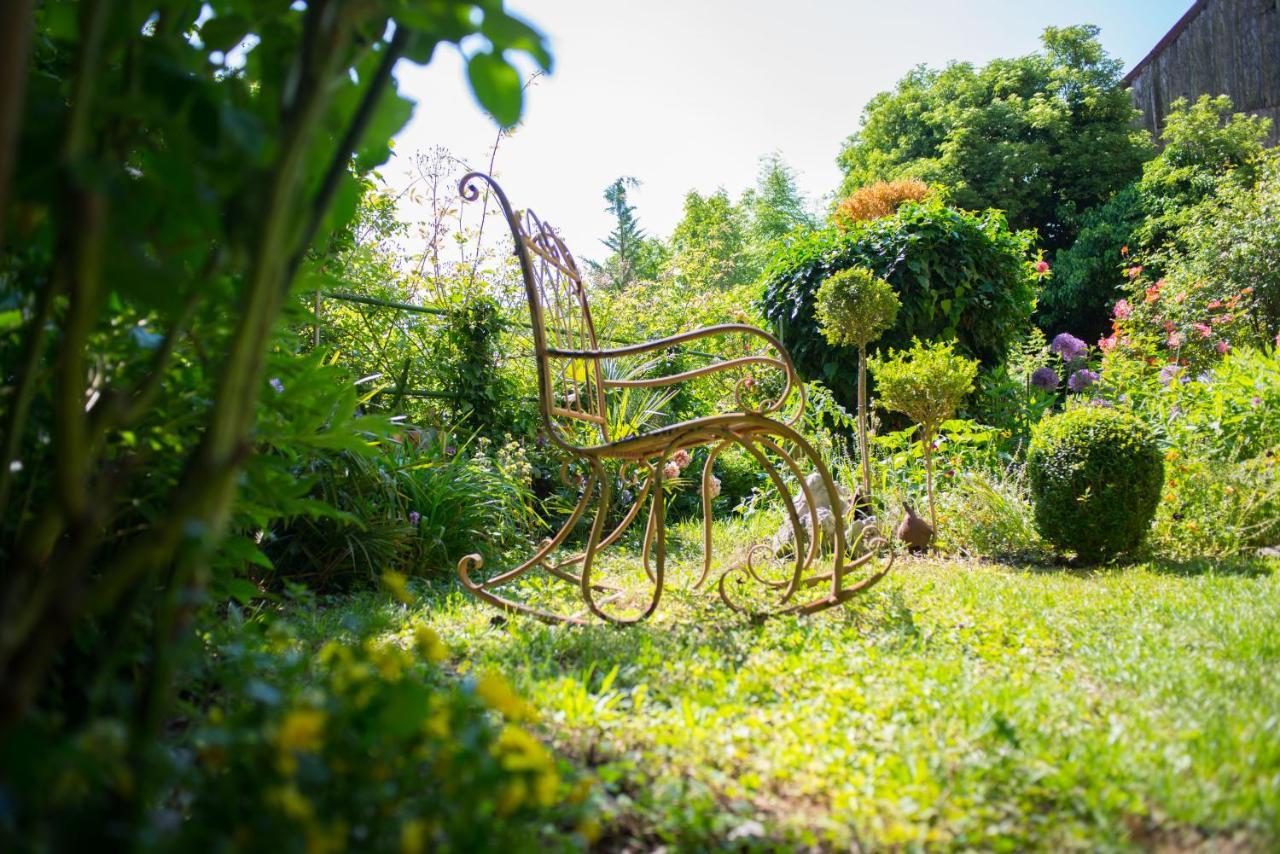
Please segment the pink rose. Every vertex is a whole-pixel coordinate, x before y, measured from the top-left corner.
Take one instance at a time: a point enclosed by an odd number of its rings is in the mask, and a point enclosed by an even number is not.
[[[709,480],[707,494],[709,498],[714,498],[719,496],[721,491],[721,482],[719,478],[713,475]]]
[[[673,454],[672,459],[673,462],[682,469],[688,466],[691,460],[691,456],[688,450],[684,449],[679,449]]]
[[[666,463],[663,468],[663,476],[667,479],[673,479],[679,476],[680,472],[680,468],[673,460]]]
[[[1212,330],[1209,325],[1202,323],[1197,323],[1192,326],[1200,333],[1202,338],[1206,338],[1210,337]]]
[[[1225,355],[1230,350],[1230,346],[1228,342],[1224,340],[1219,340],[1216,345],[1216,349],[1219,354]]]
[[[1120,299],[1115,305],[1113,311],[1114,317],[1121,320],[1129,318],[1131,314],[1131,305],[1124,299]]]
[[[1047,273],[1050,271],[1050,267],[1048,263],[1040,259],[1035,265],[1035,269],[1037,273],[1042,275]]]
[[[1178,348],[1184,343],[1185,337],[1181,332],[1176,332],[1176,331],[1169,334],[1167,341],[1168,346],[1171,348]]]

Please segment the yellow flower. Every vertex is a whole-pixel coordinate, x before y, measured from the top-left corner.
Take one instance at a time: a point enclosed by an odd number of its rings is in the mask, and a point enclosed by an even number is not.
[[[406,576],[399,572],[388,570],[382,574],[381,579],[383,584],[392,594],[396,599],[405,604],[413,604],[413,598],[408,589]]]
[[[311,752],[316,750],[322,742],[322,737],[326,716],[323,711],[314,709],[294,709],[286,715],[280,726],[277,741],[281,750]]]
[[[547,770],[537,776],[534,781],[534,793],[536,802],[543,807],[550,807],[556,803],[560,784],[560,777],[554,770]]]
[[[421,819],[411,819],[404,822],[401,827],[400,846],[402,854],[421,854],[426,848],[427,823]]]
[[[282,810],[285,815],[300,821],[307,821],[313,816],[312,804],[292,785],[275,788],[267,794],[269,799]]]
[[[493,673],[486,673],[477,680],[475,688],[476,694],[491,708],[499,712],[510,720],[521,720],[528,716],[530,711],[525,703],[514,692],[506,681],[500,675]]]
[[[508,815],[518,809],[524,802],[527,792],[527,787],[523,779],[517,778],[507,783],[500,792],[496,806],[497,815],[503,816]]]
[[[430,662],[441,662],[448,658],[448,650],[436,632],[426,625],[419,625],[415,630],[415,639],[420,652]]]
[[[345,822],[339,821],[334,822],[325,830],[315,827],[310,828],[306,835],[306,848],[307,854],[331,854],[345,850],[347,846],[348,827]]]
[[[546,771],[552,768],[552,758],[544,746],[525,730],[513,725],[508,725],[503,728],[493,748],[494,755],[499,757],[503,768],[511,772],[528,771]]]

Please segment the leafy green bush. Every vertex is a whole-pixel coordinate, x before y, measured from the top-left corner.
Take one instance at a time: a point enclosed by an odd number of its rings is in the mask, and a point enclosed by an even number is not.
[[[449,433],[432,430],[405,432],[399,442],[382,442],[373,456],[345,453],[312,460],[309,473],[317,482],[315,498],[341,513],[297,517],[274,531],[266,540],[266,551],[275,567],[275,579],[301,582],[323,590],[348,589],[391,569],[415,576],[449,572],[463,555],[477,551],[490,556],[538,528],[538,518],[531,489],[531,470],[521,448],[513,442],[497,448],[486,437],[478,437],[471,446],[453,446]]]
[[[1081,406],[1043,420],[1034,431],[1027,462],[1037,528],[1043,537],[1060,550],[1072,550],[1087,562],[1098,562],[1135,549],[1146,536],[1159,501],[1164,475],[1162,456],[1150,430],[1136,417],[1102,406]]]
[[[1158,553],[1178,558],[1210,555],[1224,557],[1239,554],[1250,548],[1280,544],[1280,350],[1241,347],[1184,382],[1180,367],[1178,375],[1163,384],[1156,369],[1137,359],[1116,355],[1104,360],[1102,392],[1118,406],[1133,408],[1156,431],[1164,447],[1168,477],[1151,535],[1151,545]]]
[[[990,366],[998,363],[1008,350],[1015,330],[1023,328],[1031,316],[1036,290],[1034,272],[1030,261],[1031,233],[1011,231],[1000,212],[970,213],[930,200],[923,203],[907,202],[892,216],[856,224],[846,232],[831,229],[814,232],[791,243],[775,259],[764,278],[763,313],[791,353],[801,374],[840,389],[856,369],[852,352],[833,347],[821,335],[815,314],[818,290],[825,280],[843,270],[863,266],[891,283],[902,304],[895,323],[878,341],[877,348],[906,348],[914,337],[925,341],[954,339],[960,351]]]
[[[1280,331],[1280,226],[1280,154],[1272,151],[1257,164],[1257,182],[1249,185],[1227,184],[1207,203],[1198,207],[1187,219],[1177,233],[1177,243],[1183,249],[1169,266],[1169,280],[1197,287],[1205,299],[1227,300],[1239,294],[1247,295],[1243,309],[1250,323],[1243,331],[1255,344],[1271,339]]]
[[[295,625],[268,612],[247,619],[233,607],[225,625],[208,638],[203,677],[220,690],[183,709],[182,729],[170,736],[170,750],[151,760],[152,776],[140,794],[129,766],[129,727],[118,718],[93,717],[69,740],[37,725],[27,727],[20,742],[6,744],[6,811],[0,841],[19,845],[11,850],[65,850],[109,841],[122,850],[378,851],[521,850],[534,846],[577,847],[594,835],[590,784],[535,739],[536,713],[499,675],[485,672],[455,684],[440,667],[449,652],[434,630],[417,620],[405,619],[397,633],[379,638],[333,640],[320,647],[298,639]],[[122,798],[145,796],[156,820],[132,828],[112,814]]]
[[[926,346],[916,340],[910,350],[893,351],[872,361],[871,365],[880,393],[879,403],[882,407],[905,414],[920,427],[926,466],[926,481],[933,527],[938,530],[933,484],[933,443],[940,426],[954,416],[964,397],[973,391],[978,368],[977,363],[956,354],[950,342]]]

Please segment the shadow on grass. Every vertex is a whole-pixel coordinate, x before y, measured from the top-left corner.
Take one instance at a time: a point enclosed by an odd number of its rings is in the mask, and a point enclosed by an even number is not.
[[[1226,558],[1199,557],[1179,560],[1163,559],[1150,561],[1146,565],[1151,571],[1161,574],[1189,577],[1208,575],[1254,577],[1274,574],[1280,565],[1277,559],[1250,555],[1243,555]]]
[[[1186,577],[1194,577],[1206,575],[1256,577],[1273,574],[1280,566],[1280,560],[1250,554],[1229,557],[1212,557],[1206,556],[1181,559],[1148,556],[1117,560],[1103,564],[1088,564],[1073,558],[1042,559],[1037,561],[1012,561],[1007,559],[992,561],[993,565],[1016,571],[1025,571],[1037,574],[1060,574],[1083,578],[1124,572],[1138,567],[1159,574]]]

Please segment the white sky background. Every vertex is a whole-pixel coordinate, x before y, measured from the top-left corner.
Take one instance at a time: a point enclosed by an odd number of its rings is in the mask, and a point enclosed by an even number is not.
[[[1132,69],[1190,6],[1190,0],[1086,0],[1079,2],[996,0],[898,0],[894,2],[798,0],[508,0],[508,8],[549,34],[555,59],[554,72],[527,91],[524,119],[514,136],[503,140],[494,169],[516,208],[531,206],[555,226],[579,258],[603,258],[608,252],[599,242],[612,227],[601,192],[619,175],[633,175],[644,183],[630,195],[642,227],[651,235],[667,235],[680,218],[684,194],[693,187],[706,194],[722,186],[735,198],[755,182],[760,155],[777,149],[798,174],[800,187],[816,208],[841,180],[835,158],[871,96],[890,87],[917,63],[938,67],[953,59],[981,64],[994,57],[1023,55],[1037,49],[1044,26],[1097,23],[1106,50]],[[439,144],[476,166],[485,166],[497,128],[471,97],[461,57],[453,47],[442,46],[427,69],[402,63],[396,72],[403,92],[419,101],[412,122],[396,139],[397,157],[382,170],[392,188],[404,185],[408,154]],[[413,221],[423,215],[407,206],[401,216]]]

